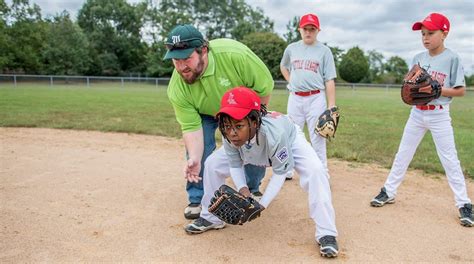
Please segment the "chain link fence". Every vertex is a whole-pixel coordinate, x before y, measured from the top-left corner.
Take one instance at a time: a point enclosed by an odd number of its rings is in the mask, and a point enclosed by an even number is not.
[[[97,76],[75,76],[41,75],[16,75],[0,74],[0,86],[5,85],[12,85],[15,87],[21,84],[39,84],[52,86],[59,85],[81,86],[92,87],[95,85],[100,85],[102,86],[106,84],[111,86],[124,87],[131,84],[134,85],[139,84],[148,85],[152,85],[157,88],[160,86],[167,86],[169,82],[170,78],[133,77],[119,77]]]
[[[128,85],[134,85],[139,84],[148,85],[152,85],[157,88],[161,86],[167,86],[169,82],[170,78],[135,77],[118,77],[96,76],[69,76],[47,75],[27,75],[5,74],[0,74],[0,87],[6,85],[12,85],[15,87],[20,84],[40,84],[52,86],[59,85],[64,85],[92,87],[95,85],[108,85],[118,87],[124,87]],[[400,84],[383,84],[361,83],[350,83],[338,82],[335,87],[342,87],[349,88],[356,91],[359,88],[373,88],[394,89],[400,89]],[[275,89],[286,89],[287,82],[283,80],[275,80]],[[467,91],[473,91],[474,87],[468,87]]]

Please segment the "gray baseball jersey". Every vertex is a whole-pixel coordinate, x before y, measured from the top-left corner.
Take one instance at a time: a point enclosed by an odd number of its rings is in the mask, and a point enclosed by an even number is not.
[[[459,56],[454,52],[446,48],[441,54],[434,56],[430,56],[428,51],[423,52],[416,55],[412,62],[412,66],[419,63],[421,67],[427,70],[430,75],[442,85],[442,87],[451,88],[461,86],[465,86],[464,71]],[[431,104],[436,105],[444,105],[448,104],[452,101],[452,97],[441,96],[441,97],[429,103]]]
[[[271,166],[274,173],[281,175],[293,170],[294,165],[294,161],[291,148],[296,136],[296,129],[295,125],[287,116],[277,112],[270,112],[262,118],[262,124],[258,135],[259,139],[259,145],[256,144],[255,137],[251,142],[240,147],[235,146],[223,139],[223,145],[227,155],[228,155],[230,168],[240,168],[246,164],[250,164],[267,167]]]
[[[328,47],[318,41],[312,45],[307,45],[301,40],[291,44],[285,49],[280,65],[286,68],[290,71],[290,79],[287,87],[292,92],[305,91],[309,91],[317,89],[324,90],[326,81],[331,80],[337,77],[334,59],[332,52]]]

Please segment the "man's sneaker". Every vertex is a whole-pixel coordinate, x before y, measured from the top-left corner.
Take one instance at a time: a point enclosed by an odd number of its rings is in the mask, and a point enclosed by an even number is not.
[[[225,227],[225,223],[223,222],[218,224],[214,224],[208,221],[201,217],[198,218],[184,228],[187,233],[190,234],[197,234],[205,232],[209,230],[216,229],[221,229]]]
[[[187,219],[195,219],[199,218],[201,210],[201,205],[199,204],[191,203],[185,208],[184,213],[184,217]]]
[[[252,198],[258,202],[260,202],[261,199],[263,195],[260,191],[255,191],[257,192],[254,192],[251,194]]]
[[[394,196],[390,198],[387,194],[384,186],[381,190],[381,192],[373,199],[372,200],[370,204],[375,207],[380,207],[386,204],[386,203],[391,204],[395,202]]]
[[[319,241],[320,248],[320,252],[321,256],[329,258],[337,257],[338,253],[338,245],[335,237],[330,235],[329,235],[322,237]]]
[[[460,214],[460,221],[461,225],[468,227],[470,227],[474,226],[474,221],[472,213],[472,204],[468,203],[470,204],[465,204],[463,207],[459,208]]]

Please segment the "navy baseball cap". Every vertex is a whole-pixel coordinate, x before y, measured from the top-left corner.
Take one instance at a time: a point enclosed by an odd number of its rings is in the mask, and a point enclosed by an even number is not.
[[[179,25],[174,28],[169,34],[165,43],[166,47],[168,51],[163,59],[185,59],[189,57],[195,49],[202,46],[205,42],[202,34],[192,25],[187,24],[185,25]]]

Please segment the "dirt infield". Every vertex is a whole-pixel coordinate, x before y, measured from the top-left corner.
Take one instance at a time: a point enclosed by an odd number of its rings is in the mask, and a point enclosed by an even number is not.
[[[187,222],[182,215],[186,203],[185,183],[181,174],[185,147],[178,140],[154,136],[46,129],[0,128],[0,262],[102,262],[106,261],[149,262],[190,262],[225,263],[256,262],[261,263],[326,261],[319,256],[314,239],[314,225],[308,215],[306,196],[299,187],[298,176],[292,181],[286,182],[281,192],[259,219],[243,226],[229,226],[225,229],[192,236],[184,233],[183,227]],[[443,175],[425,175],[411,170],[401,187],[395,204],[379,208],[369,207],[369,201],[378,192],[389,170],[374,165],[356,164],[330,159],[331,183],[339,233],[340,255],[337,260],[351,262],[474,262],[474,228],[465,228],[458,224],[458,212],[454,206],[453,195]],[[474,182],[468,181],[468,195],[474,199]]]

